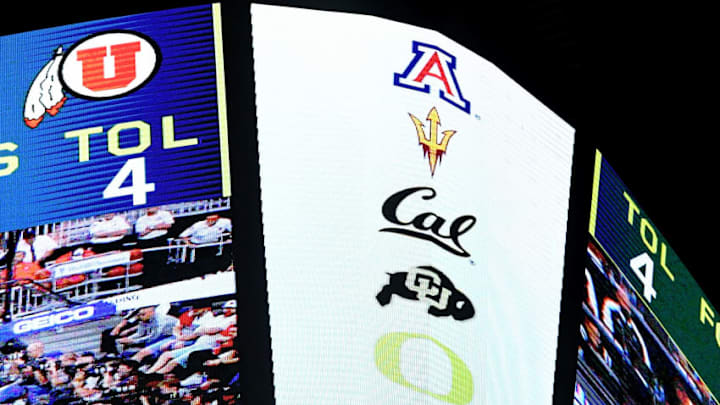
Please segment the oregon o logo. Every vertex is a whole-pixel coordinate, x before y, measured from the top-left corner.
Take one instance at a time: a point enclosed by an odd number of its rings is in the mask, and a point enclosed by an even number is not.
[[[106,99],[119,97],[139,89],[151,79],[159,68],[161,60],[160,50],[153,40],[142,34],[131,31],[109,31],[89,36],[73,45],[64,56],[59,69],[59,78],[64,88],[75,96],[88,99]]]
[[[474,388],[472,375],[466,364],[449,348],[430,336],[416,333],[392,332],[381,337],[378,341],[375,348],[375,361],[380,372],[392,381],[421,393],[454,405],[464,405],[470,403],[472,399]],[[410,339],[422,339],[430,342],[441,348],[450,360],[452,375],[452,382],[449,392],[440,394],[414,385],[405,378],[402,373],[400,358],[402,345]]]

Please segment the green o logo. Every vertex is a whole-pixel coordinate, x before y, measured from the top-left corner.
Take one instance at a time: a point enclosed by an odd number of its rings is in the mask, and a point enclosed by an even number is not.
[[[474,387],[471,373],[466,364],[450,349],[431,336],[414,333],[393,332],[383,336],[378,340],[375,350],[375,361],[380,372],[392,381],[399,384],[448,403],[458,405],[468,404],[472,400]],[[452,372],[452,384],[449,394],[439,394],[414,385],[403,376],[400,366],[400,351],[403,344],[410,339],[422,339],[432,342],[443,350],[450,360]]]

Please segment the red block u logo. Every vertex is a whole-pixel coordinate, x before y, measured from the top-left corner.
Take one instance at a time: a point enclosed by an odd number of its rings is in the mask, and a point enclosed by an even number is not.
[[[136,69],[136,53],[140,51],[141,45],[139,41],[124,43],[110,46],[110,55],[114,57],[114,75],[111,77],[105,77],[105,64],[104,59],[107,55],[107,47],[99,47],[82,50],[77,51],[77,59],[82,63],[82,84],[87,88],[94,91],[99,91],[117,89],[128,86],[137,76]]]

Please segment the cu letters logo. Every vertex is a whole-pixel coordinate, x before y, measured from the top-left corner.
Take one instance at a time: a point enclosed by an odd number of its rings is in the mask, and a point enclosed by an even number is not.
[[[440,98],[455,106],[466,113],[470,114],[470,101],[464,98],[455,75],[456,63],[456,57],[436,46],[419,42],[413,40],[412,45],[413,58],[403,72],[394,74],[394,85],[426,93],[437,92]]]
[[[405,272],[389,273],[389,281],[376,296],[378,303],[382,306],[389,304],[394,294],[404,298],[429,304],[428,313],[437,317],[451,316],[457,320],[465,320],[473,317],[475,313],[473,305],[463,293],[455,288],[453,284],[447,276],[433,266],[417,266]]]
[[[94,34],[76,43],[65,52],[61,45],[55,49],[50,60],[45,64],[31,84],[26,97],[24,112],[24,123],[31,128],[36,128],[47,114],[54,117],[67,100],[66,91],[76,97],[94,100],[110,99],[124,96],[139,89],[153,78],[158,70],[162,59],[159,47],[152,39],[138,32],[123,30],[117,30]]]

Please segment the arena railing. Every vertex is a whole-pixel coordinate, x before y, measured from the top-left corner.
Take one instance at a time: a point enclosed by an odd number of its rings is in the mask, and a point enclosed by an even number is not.
[[[36,234],[55,234],[63,246],[72,246],[89,241],[89,231],[91,224],[97,220],[98,216],[61,222],[53,224],[35,227]],[[188,202],[165,205],[159,208],[169,211],[174,217],[183,217],[206,214],[230,209],[230,197],[216,199]],[[145,210],[145,209],[120,212],[116,214],[125,217],[125,218],[132,226]]]
[[[8,298],[10,301],[10,313],[12,318],[22,315],[25,316],[54,309],[60,307],[68,307],[81,305],[81,303],[49,289],[34,280],[28,279],[17,279],[0,282],[0,308],[4,308]],[[40,300],[42,295],[42,303]]]
[[[32,280],[28,279],[12,280],[0,283],[0,308],[3,308],[8,293],[7,289],[10,285],[10,298],[13,317],[25,316],[48,310],[56,304],[54,298],[61,298],[66,302],[78,302],[83,303],[109,296],[134,291],[144,287],[138,283],[142,272],[132,272],[132,265],[142,262],[142,258],[130,259],[130,251],[117,251],[61,263],[47,262],[45,269],[50,271],[50,276],[44,279]],[[166,250],[168,254],[167,264],[188,264],[194,262],[196,249],[217,246],[217,256],[222,255],[226,245],[232,244],[231,234],[223,233],[219,242],[193,245],[180,238],[169,238],[167,246],[142,249],[142,253]],[[123,267],[122,273],[108,272],[108,270]],[[68,278],[82,276],[74,281]],[[98,266],[89,266],[94,263]]]

